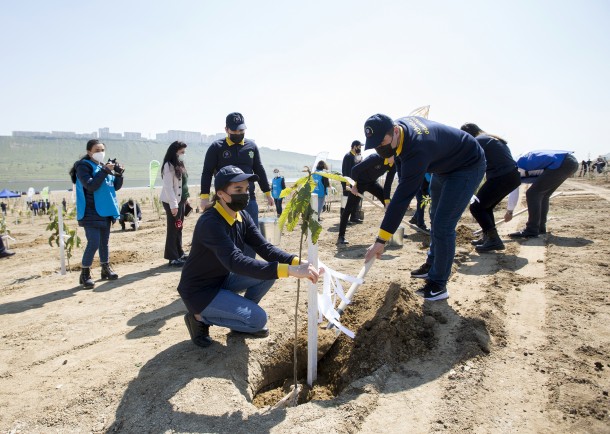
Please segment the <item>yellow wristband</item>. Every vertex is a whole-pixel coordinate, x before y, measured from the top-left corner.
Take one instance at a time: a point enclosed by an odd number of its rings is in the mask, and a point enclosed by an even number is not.
[[[392,238],[392,234],[384,230],[380,229],[378,235],[379,238],[386,241],[390,240]]]
[[[293,266],[299,265],[300,261],[300,258],[297,256],[295,256],[292,260],[290,265],[294,265]]]
[[[209,199],[209,194],[202,194],[204,193],[200,194],[200,199]]]
[[[289,277],[289,274],[288,269],[289,265],[287,264],[278,264],[277,274],[278,278],[282,278]]]
[[[266,196],[271,196],[271,192],[269,191],[264,193]]]

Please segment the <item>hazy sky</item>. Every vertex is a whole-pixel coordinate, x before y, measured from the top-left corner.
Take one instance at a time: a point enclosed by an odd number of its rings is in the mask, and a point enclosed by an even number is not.
[[[261,146],[314,154],[329,150],[331,158],[341,158],[354,138],[363,140],[363,123],[369,115],[379,112],[398,118],[419,106],[431,104],[430,119],[458,127],[467,120],[506,138],[515,156],[530,149],[573,149],[578,159],[610,152],[610,139],[598,129],[610,121],[610,3],[606,0],[560,1],[359,1],[277,1],[131,0],[43,1],[20,0],[1,4],[0,135],[10,135],[13,130],[92,132],[103,126],[114,132],[137,131],[147,136],[173,129],[213,133],[223,131],[226,113],[241,111],[248,126],[247,135]]]

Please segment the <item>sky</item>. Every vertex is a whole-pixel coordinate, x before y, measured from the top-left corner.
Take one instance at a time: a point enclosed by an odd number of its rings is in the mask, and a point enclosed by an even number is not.
[[[370,115],[382,112],[396,119],[423,105],[430,105],[430,119],[459,128],[465,122],[476,122],[483,130],[506,138],[514,156],[535,149],[572,149],[579,160],[610,152],[610,136],[597,130],[610,121],[610,6],[608,0],[558,1],[517,0],[508,2],[485,1],[337,0],[280,1],[134,0],[23,0],[1,4],[0,49],[0,135],[10,135],[14,130],[92,132],[107,126],[111,132],[136,131],[149,138],[168,130],[198,131],[207,134],[223,132],[227,113],[241,111],[248,127],[246,137],[255,139],[259,146],[311,154],[328,151],[330,158],[341,159],[355,139],[364,141],[363,124]]]

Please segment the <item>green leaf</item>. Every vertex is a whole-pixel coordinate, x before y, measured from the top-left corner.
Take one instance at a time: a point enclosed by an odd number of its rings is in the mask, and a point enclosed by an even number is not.
[[[322,231],[322,227],[319,223],[315,217],[315,213],[314,215],[313,212],[309,219],[309,228],[311,232],[312,236],[311,239],[313,244],[317,244],[318,238]]]

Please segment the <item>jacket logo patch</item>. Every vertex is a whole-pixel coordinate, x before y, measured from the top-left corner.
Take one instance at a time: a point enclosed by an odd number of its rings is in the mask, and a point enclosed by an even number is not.
[[[249,151],[249,152],[248,154],[251,159],[253,159],[254,155],[254,152],[253,151]]]
[[[230,158],[231,154],[230,151],[226,150],[224,150],[222,155],[224,159]]]
[[[374,133],[373,129],[369,126],[365,127],[365,136],[368,138],[372,137]]]

